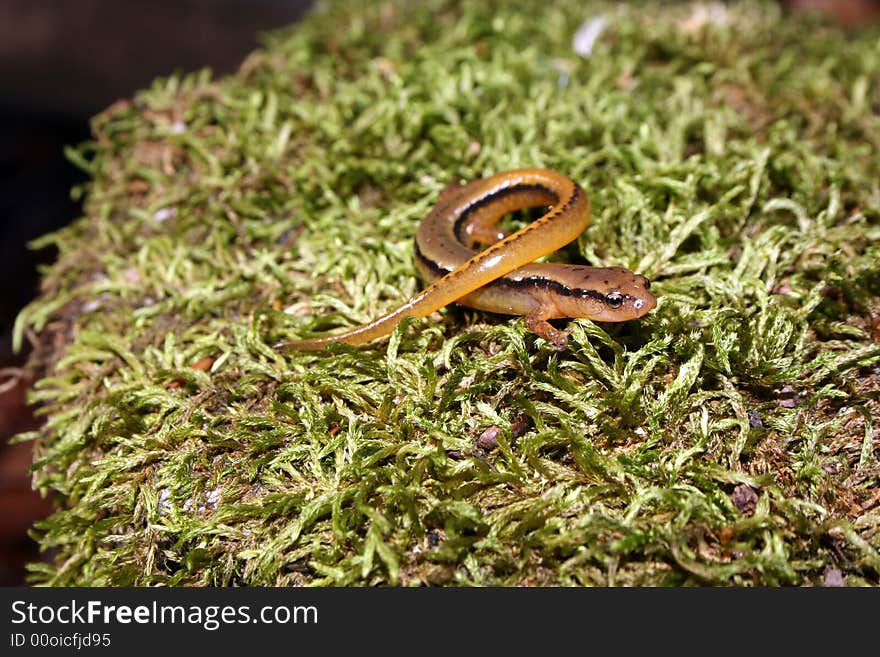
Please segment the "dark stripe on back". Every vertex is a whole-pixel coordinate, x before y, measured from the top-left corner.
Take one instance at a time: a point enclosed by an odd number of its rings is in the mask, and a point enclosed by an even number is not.
[[[605,296],[600,292],[590,288],[571,288],[555,280],[543,277],[533,277],[518,279],[509,275],[505,275],[489,283],[485,286],[500,285],[510,289],[518,290],[537,289],[549,290],[556,294],[569,297],[579,297],[584,298],[588,297],[600,302],[604,302]],[[415,257],[424,267],[439,278],[453,270],[442,266],[424,255],[416,244],[414,252]]]
[[[416,259],[423,264],[425,268],[429,270],[439,277],[453,270],[451,268],[447,268],[441,265],[437,262],[429,258],[422,253],[417,240],[416,240],[415,245],[414,254]]]
[[[453,232],[457,240],[463,244],[464,242],[461,232],[465,224],[468,217],[477,210],[501,199],[516,193],[527,192],[541,192],[555,197],[558,204],[559,199],[557,193],[553,190],[543,185],[537,184],[520,184],[508,187],[503,187],[490,194],[477,199],[465,208],[455,221],[453,228]]]
[[[529,288],[550,290],[554,293],[564,296],[571,297],[580,297],[584,298],[589,297],[601,302],[605,300],[605,295],[600,292],[590,288],[571,288],[555,280],[543,277],[533,277],[521,279],[517,279],[507,276],[505,276],[492,283],[496,282],[502,285],[516,289],[524,289]]]

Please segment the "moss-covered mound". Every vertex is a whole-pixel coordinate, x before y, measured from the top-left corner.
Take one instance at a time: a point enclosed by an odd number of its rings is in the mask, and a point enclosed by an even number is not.
[[[33,565],[32,581],[56,585],[343,585],[378,584],[791,585],[880,583],[880,184],[880,44],[877,33],[848,34],[812,18],[787,18],[771,3],[435,2],[332,3],[292,29],[272,34],[232,77],[216,80],[206,73],[165,80],[94,118],[94,140],[70,153],[92,176],[85,190],[85,217],[39,243],[58,245],[59,260],[45,272],[42,295],[19,316],[18,335],[36,342],[32,365],[40,375],[34,395],[47,419],[35,440],[35,483],[58,501],[58,511],[34,531],[52,562]],[[578,243],[555,257],[630,268],[651,277],[661,304],[644,320],[612,326],[574,320],[569,349],[561,352],[525,330],[522,320],[453,307],[399,327],[388,341],[316,354],[277,352],[274,343],[366,321],[406,300],[419,286],[411,257],[414,229],[447,183],[522,166],[554,167],[580,181],[592,196],[595,219]]]

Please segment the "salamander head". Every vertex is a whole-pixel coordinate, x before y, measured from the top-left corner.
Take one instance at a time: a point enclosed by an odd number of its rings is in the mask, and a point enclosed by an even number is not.
[[[642,317],[656,307],[657,301],[655,296],[651,293],[648,279],[623,268],[615,267],[606,268],[578,267],[579,272],[567,281],[566,290],[555,301],[557,307],[565,317],[580,317],[602,322],[615,322],[632,320]]]

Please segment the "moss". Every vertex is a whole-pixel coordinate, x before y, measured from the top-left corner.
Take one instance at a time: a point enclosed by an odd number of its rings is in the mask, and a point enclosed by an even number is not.
[[[34,530],[52,559],[31,569],[34,583],[113,585],[462,585],[813,585],[839,570],[849,585],[880,584],[880,442],[877,425],[880,383],[880,238],[878,34],[846,34],[813,18],[783,16],[772,4],[750,0],[707,12],[695,4],[475,2],[323,4],[303,24],[271,34],[234,75],[215,80],[207,72],[165,79],[93,119],[94,140],[69,152],[92,178],[83,189],[85,216],[39,243],[57,245],[58,261],[44,272],[42,294],[18,317],[17,334],[36,343],[31,365],[41,376],[32,395],[47,420],[35,440],[35,485],[58,501],[58,511]],[[592,196],[595,217],[582,239],[559,257],[626,266],[652,277],[661,304],[642,321],[615,326],[575,320],[570,349],[561,353],[526,331],[521,320],[454,307],[401,326],[389,340],[359,349],[338,346],[325,354],[277,353],[273,343],[370,320],[418,290],[410,236],[447,183],[520,166],[552,166],[579,180]],[[608,21],[589,58],[574,54],[571,37],[583,21],[601,14]]]

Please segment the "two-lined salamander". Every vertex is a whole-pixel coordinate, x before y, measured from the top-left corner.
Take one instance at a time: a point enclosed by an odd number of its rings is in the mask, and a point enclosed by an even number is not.
[[[590,199],[574,181],[559,172],[541,169],[518,169],[459,185],[451,185],[441,192],[437,204],[420,225],[416,236],[415,260],[420,273],[429,283],[424,290],[396,309],[371,322],[340,333],[284,343],[282,347],[300,350],[316,350],[336,341],[358,346],[386,335],[406,317],[423,317],[453,302],[496,313],[524,315],[526,326],[535,333],[550,340],[561,349],[567,345],[567,332],[555,329],[547,320],[558,318],[586,318],[607,323],[640,318],[657,305],[646,278],[619,267],[600,268],[559,263],[531,264],[534,260],[572,242],[587,226],[590,214]],[[551,206],[543,216],[508,236],[494,226],[511,211],[538,206]],[[476,253],[473,246],[479,242],[490,246]]]

